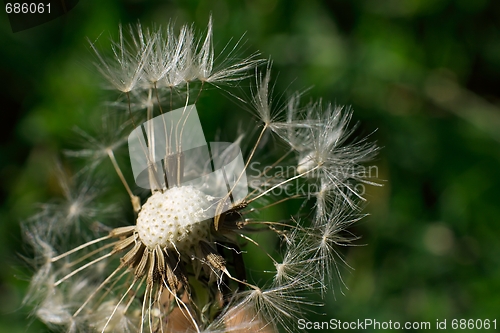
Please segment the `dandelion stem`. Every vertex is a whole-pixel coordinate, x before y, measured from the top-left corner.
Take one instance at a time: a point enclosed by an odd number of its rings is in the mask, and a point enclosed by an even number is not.
[[[68,274],[64,277],[57,281],[54,285],[54,286],[58,286],[58,285],[74,275],[87,268],[98,262],[107,258],[113,255],[115,253],[111,252],[105,255],[98,258],[82,266]]]
[[[157,101],[159,108],[160,114],[163,114],[162,107],[160,102],[159,95],[157,87],[157,82],[154,82],[154,88],[156,96]]]
[[[122,265],[121,265],[107,277],[92,293],[85,301],[80,307],[73,315],[73,317],[76,317],[85,307],[96,294],[117,274],[123,267]]]
[[[260,248],[260,244],[251,238],[245,235],[241,234],[238,235],[246,240],[247,240],[255,245]],[[264,251],[267,256],[272,260],[274,264],[277,264],[276,260],[266,251]]]
[[[159,324],[160,322],[159,332],[164,332],[163,325],[163,312],[161,308],[162,306],[161,302],[160,302],[163,291],[163,286],[164,285],[160,284],[158,290],[157,303],[159,314]]]
[[[214,226],[217,231],[220,217],[221,212],[222,214],[223,207],[227,200],[232,194],[232,192],[238,183],[245,172],[252,159],[266,129],[267,129],[267,125],[265,125],[262,130],[252,150],[242,171],[237,179],[234,183],[233,187],[230,190],[220,202],[216,209],[216,215],[214,221]]]
[[[137,287],[136,291],[133,294],[125,307],[124,312],[126,312],[132,303],[135,298],[135,296],[138,292],[144,282],[146,278],[146,276],[144,276],[141,280]]]
[[[128,109],[130,118],[134,128],[138,127],[136,126],[134,118],[132,113],[131,106],[130,93],[128,92],[126,92],[127,99],[128,105]]]
[[[175,137],[177,141],[176,150],[177,154],[181,152],[181,146],[180,137],[178,137],[179,127],[181,120],[184,115],[186,110],[189,103],[189,81],[187,81],[186,86],[187,84],[186,91],[186,99],[183,111],[181,117],[177,123],[176,126],[175,133]]]
[[[245,223],[246,225],[251,224],[257,224],[274,225],[284,227],[291,227],[291,225],[290,224],[277,222],[271,221],[245,221]],[[300,226],[296,225],[295,228],[300,228]]]
[[[261,207],[257,208],[260,210],[266,209],[279,204],[283,202],[285,202],[291,199],[301,198],[300,197],[302,196],[298,194],[292,196],[284,198],[271,204]],[[251,211],[244,211],[246,212],[241,212],[242,215],[249,214],[247,213],[251,213]]]
[[[291,178],[287,179],[280,183],[274,186],[263,192],[257,196],[247,201],[248,204],[252,202],[265,195],[276,188],[288,182],[303,176],[319,168],[320,167],[319,165],[301,174],[299,174]]]
[[[150,333],[153,333],[153,330],[152,325],[153,327],[152,318],[152,298],[154,286],[155,285],[151,284],[148,303],[148,321]]]
[[[197,103],[200,97],[203,87],[205,83],[205,81],[201,81],[201,85],[197,96],[195,100],[195,104]]]
[[[106,151],[121,181],[130,197],[134,211],[137,213],[140,209],[140,201],[139,197],[135,196],[132,192],[117,162],[113,152],[109,147]]]
[[[271,169],[280,163],[285,157],[287,155],[291,152],[293,151],[291,150],[289,150],[286,154],[277,161],[270,166]],[[281,172],[275,173],[274,176],[269,179],[265,180],[267,181],[271,181],[278,178],[282,176],[284,172],[282,170]],[[259,191],[260,188],[255,188],[252,192],[247,195],[247,197],[248,197]]]
[[[111,238],[111,237],[112,236],[108,235],[97,239],[95,239],[79,246],[73,249],[62,254],[51,259],[51,262],[55,262],[69,255],[79,251],[91,245],[105,240]]]
[[[237,182],[238,183],[245,172],[252,159],[265,131],[267,129],[267,125],[265,125],[262,130],[251,152],[243,169],[238,178],[235,182],[233,186],[229,192],[227,196],[229,196],[232,192],[236,186]]]
[[[156,138],[155,136],[154,125],[152,121],[150,121],[153,117],[153,110],[154,106],[152,102],[153,98],[152,95],[152,91],[151,87],[148,91],[147,116],[147,126],[146,130],[147,136],[147,150],[145,154],[148,160],[148,173],[150,184],[152,191],[158,190],[161,188],[160,183],[156,176],[157,174],[157,166],[156,162],[155,149],[156,145],[155,142]]]
[[[114,289],[115,287],[120,281],[128,272],[126,270],[111,284],[96,302],[96,304],[102,304],[102,303],[106,298]],[[130,280],[132,276],[130,275],[128,275],[126,280],[125,283],[128,283]]]
[[[91,257],[97,253],[98,253],[108,248],[115,246],[120,241],[116,241],[105,245],[97,249],[92,251],[87,254],[68,264],[66,267],[71,267]]]
[[[118,308],[130,291],[133,287],[134,285],[137,281],[137,279],[134,279],[129,287],[120,299],[119,301],[114,308],[103,328],[101,332],[102,333],[104,333],[107,327],[112,319]]]
[[[261,290],[260,288],[245,281],[240,280],[232,276],[227,270],[228,269],[224,269],[223,271],[228,277],[236,282],[240,283],[249,287],[255,290],[260,292]]]
[[[144,317],[145,310],[145,306],[147,301],[147,297],[148,293],[152,286],[151,284],[147,283],[146,286],[145,294],[144,295],[142,307],[141,314],[141,321],[139,333],[143,333],[145,316]]]
[[[170,111],[174,110],[173,109],[173,88],[174,87],[170,86]]]

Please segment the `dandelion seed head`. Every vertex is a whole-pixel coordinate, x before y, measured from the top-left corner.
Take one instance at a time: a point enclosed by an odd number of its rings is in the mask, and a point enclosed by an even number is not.
[[[137,219],[137,231],[140,239],[148,248],[153,249],[157,246],[164,248],[174,248],[182,252],[192,252],[193,248],[202,240],[207,239],[209,234],[210,222],[207,218],[205,211],[210,204],[205,194],[191,186],[184,186],[180,187],[175,187],[163,193],[158,191],[152,195],[142,207]]]
[[[61,184],[64,200],[42,205],[42,211],[27,222],[26,235],[34,249],[37,271],[33,276],[26,302],[34,305],[34,313],[51,328],[64,327],[67,332],[259,332],[296,331],[296,320],[304,317],[308,308],[318,306],[304,295],[317,292],[324,297],[335,277],[343,283],[339,270],[346,265],[340,247],[351,245],[357,239],[347,228],[364,216],[358,214],[360,195],[356,195],[351,181],[371,184],[367,177],[343,171],[368,161],[378,149],[365,139],[352,138],[351,110],[318,101],[302,105],[300,99],[303,93],[293,93],[289,99],[274,99],[270,60],[262,72],[259,67],[263,62],[256,53],[238,60],[236,56],[242,40],[218,54],[214,50],[212,18],[201,37],[191,25],[184,25],[177,34],[172,26],[147,28],[131,25],[125,34],[120,26],[118,40],[112,42],[113,57],[107,58],[91,43],[96,53],[98,69],[112,86],[125,94],[110,106],[119,123],[103,127],[103,136],[79,130],[87,147],[67,154],[89,160],[73,180],[64,178]],[[255,88],[243,92],[261,125],[260,132],[238,133],[232,142],[213,142],[204,137],[196,103],[208,84],[222,88],[250,77]],[[128,216],[108,221],[107,215],[116,215],[115,197],[103,200],[103,183],[90,180],[102,169],[115,172],[104,176],[123,185],[122,189],[129,197]],[[247,258],[260,250],[270,261],[266,279],[255,278]],[[276,221],[264,213],[269,207],[298,207],[289,217]],[[125,171],[119,147],[128,140],[130,169]],[[265,233],[282,245],[272,250],[255,233]],[[266,151],[272,139],[281,142]],[[236,92],[228,91],[229,95],[243,101]],[[248,147],[239,147],[245,141],[253,143]],[[223,133],[230,136],[230,128]]]

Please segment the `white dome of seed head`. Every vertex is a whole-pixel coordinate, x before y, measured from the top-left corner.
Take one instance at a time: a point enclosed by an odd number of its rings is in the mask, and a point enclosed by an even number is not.
[[[179,251],[188,251],[197,246],[199,241],[208,237],[210,228],[210,221],[205,211],[211,204],[205,194],[191,186],[182,186],[180,187],[174,187],[164,192],[156,192],[146,201],[138,215],[137,222],[137,231],[141,240],[147,248],[154,249],[158,244],[162,248],[175,248]]]

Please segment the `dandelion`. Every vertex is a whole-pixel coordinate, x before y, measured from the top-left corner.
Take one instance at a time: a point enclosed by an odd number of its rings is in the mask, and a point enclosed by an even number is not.
[[[339,173],[338,169],[360,165],[374,156],[378,148],[365,140],[347,141],[353,130],[347,129],[352,112],[318,102],[301,106],[298,92],[282,105],[275,105],[272,98],[270,61],[263,70],[255,55],[234,61],[236,47],[218,64],[212,45],[212,22],[210,18],[205,38],[197,38],[193,27],[183,26],[177,36],[172,27],[148,29],[131,28],[128,40],[119,29],[119,40],[112,43],[114,58],[104,58],[92,43],[99,60],[96,64],[106,80],[126,97],[112,105],[126,120],[114,127],[104,126],[112,132],[98,137],[79,130],[87,146],[67,154],[83,159],[85,166],[77,178],[95,176],[108,159],[115,173],[105,177],[119,180],[130,199],[132,214],[111,219],[120,203],[101,200],[102,186],[85,178],[84,186],[71,188],[66,181],[61,184],[68,203],[44,205],[42,211],[25,224],[25,233],[36,254],[34,265],[38,268],[25,301],[33,305],[35,315],[52,328],[75,332],[259,332],[296,331],[296,321],[312,306],[320,305],[309,300],[309,293],[326,294],[332,280],[340,276],[340,265],[346,265],[339,249],[355,240],[347,228],[362,217],[355,202],[361,199],[348,180],[373,182],[365,178]],[[208,84],[217,86],[247,79],[252,76],[256,82],[247,108],[252,108],[260,130],[236,135],[233,142],[206,142],[198,115],[197,101]],[[275,269],[262,272],[264,278],[249,276],[246,257],[259,251]],[[265,213],[291,200],[297,202],[298,212],[281,220],[271,220]],[[266,139],[272,132],[285,148],[271,160],[264,155]],[[128,142],[132,179],[118,157],[124,142]],[[280,249],[255,239],[254,235],[264,233],[273,236]],[[247,149],[241,148],[247,142],[252,142]],[[250,169],[259,173],[247,176]]]

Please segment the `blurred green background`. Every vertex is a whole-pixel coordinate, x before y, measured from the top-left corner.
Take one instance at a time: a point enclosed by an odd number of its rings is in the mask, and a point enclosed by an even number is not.
[[[496,319],[500,326],[500,198],[500,2],[496,0],[308,0],[114,1],[82,1],[66,16],[37,27],[13,34],[4,12],[0,24],[0,102],[0,222],[0,332],[38,332],[47,330],[41,323],[27,319],[29,310],[20,306],[31,273],[20,255],[29,253],[23,245],[19,222],[36,212],[36,204],[59,194],[53,172],[53,164],[62,149],[74,147],[74,126],[87,128],[107,93],[100,88],[100,77],[92,65],[93,55],[86,40],[100,38],[102,45],[107,45],[110,31],[115,37],[118,23],[164,24],[173,19],[177,25],[194,22],[198,30],[204,30],[211,12],[214,19],[214,39],[219,50],[232,38],[238,38],[245,33],[244,55],[259,50],[264,58],[273,58],[277,91],[310,89],[306,95],[353,106],[355,120],[360,122],[359,133],[370,134],[383,148],[375,162],[383,187],[367,189],[367,212],[371,214],[354,227],[354,233],[363,236],[359,243],[367,246],[349,248],[345,253],[347,261],[355,270],[342,272],[349,289],[327,300],[325,321],[331,318],[346,321],[369,318],[385,321],[429,321],[459,319]],[[212,128],[234,122],[234,114],[221,114],[215,109]]]

